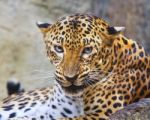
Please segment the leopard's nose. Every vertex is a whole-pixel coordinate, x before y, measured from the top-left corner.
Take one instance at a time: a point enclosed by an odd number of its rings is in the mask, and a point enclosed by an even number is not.
[[[66,80],[72,83],[77,79],[78,75],[76,75],[72,77],[64,76]]]

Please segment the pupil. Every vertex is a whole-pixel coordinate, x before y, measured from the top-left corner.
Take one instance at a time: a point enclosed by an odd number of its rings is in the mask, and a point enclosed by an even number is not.
[[[90,48],[87,48],[86,51],[90,51]]]
[[[92,49],[92,47],[88,47],[84,49],[84,53],[91,53]]]
[[[56,47],[58,48],[58,51],[62,51],[61,47],[60,46]]]
[[[55,51],[59,52],[63,52],[63,48],[60,46],[54,46]]]

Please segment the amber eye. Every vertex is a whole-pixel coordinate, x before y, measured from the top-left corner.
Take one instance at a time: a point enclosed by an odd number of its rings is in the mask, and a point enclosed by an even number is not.
[[[94,47],[85,47],[82,53],[85,54],[90,54],[92,52],[93,48]]]
[[[62,47],[58,45],[56,45],[55,44],[54,49],[57,53],[63,53],[64,51]]]

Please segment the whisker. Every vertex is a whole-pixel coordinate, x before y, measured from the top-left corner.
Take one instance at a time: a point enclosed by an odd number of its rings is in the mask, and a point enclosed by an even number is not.
[[[86,87],[88,84],[88,86],[92,86],[93,85],[90,80],[86,80],[85,83]]]
[[[35,78],[33,77],[38,78],[50,78],[55,76],[53,75],[45,75],[47,74],[43,75],[36,74],[32,75],[26,75],[28,74],[24,75],[21,75],[22,78],[29,78],[27,77],[31,78],[29,77]]]
[[[36,69],[30,72],[42,72],[47,73],[45,72],[49,73],[47,72],[53,72],[48,70],[42,70]]]
[[[28,73],[35,73],[33,72],[38,73],[53,73],[55,71],[51,70],[47,69],[49,70],[44,69],[46,70],[42,70],[40,69],[39,71],[39,67],[38,69],[35,69],[29,72],[25,72]]]
[[[33,76],[25,76],[27,77],[23,77],[21,78],[28,79],[28,78],[31,79],[29,78],[36,79],[43,79],[54,78],[54,76],[48,76],[44,77],[46,76],[42,77],[36,76],[35,77]]]
[[[40,78],[46,78],[44,77],[49,78],[54,77],[54,73],[50,71],[42,70],[34,70],[30,72],[26,72],[22,73],[21,77],[24,78],[29,78],[27,77],[31,78],[35,78],[33,77]]]
[[[44,75],[34,74],[35,75],[32,74],[30,75],[22,75],[20,79],[24,79],[29,80],[27,79],[33,80],[37,80],[41,79],[42,80],[49,80],[47,79],[55,80],[55,75],[54,74],[52,75],[44,74],[46,75],[42,74]]]

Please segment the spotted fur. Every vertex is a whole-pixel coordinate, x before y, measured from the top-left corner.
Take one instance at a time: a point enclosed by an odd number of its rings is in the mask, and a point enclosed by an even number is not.
[[[50,25],[44,28],[41,24],[40,28],[44,35],[44,38],[47,50],[47,54],[50,60],[56,67],[56,79],[66,93],[75,95],[82,94],[84,105],[84,115],[74,118],[63,118],[66,120],[105,120],[109,118],[110,115],[123,108],[127,105],[137,101],[142,98],[150,97],[150,58],[145,52],[142,46],[136,42],[132,40],[125,37],[122,33],[123,27],[116,27],[110,26],[107,22],[100,18],[94,16],[77,14],[77,15],[68,16],[63,18],[59,20],[54,24]]]
[[[58,84],[53,88],[49,87],[47,88],[39,89],[27,92],[21,93],[15,96],[16,95],[13,95],[3,100],[3,104],[1,105],[0,112],[0,120],[9,120],[7,119],[14,120],[18,120],[23,119],[27,120],[27,118],[33,120],[34,120],[34,116],[36,116],[36,119],[49,120],[53,120],[57,118],[70,117],[74,117],[83,114],[82,103],[81,99],[77,97],[67,96],[59,85]]]

